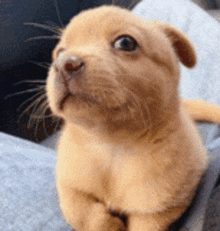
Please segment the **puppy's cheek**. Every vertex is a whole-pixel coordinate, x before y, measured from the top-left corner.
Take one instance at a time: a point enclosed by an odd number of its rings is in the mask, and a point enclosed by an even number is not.
[[[52,66],[49,70],[48,75],[46,82],[46,92],[50,109],[51,109],[54,115],[61,117],[63,117],[59,109],[59,105],[65,92],[64,87],[59,78],[57,78],[56,74],[53,67]]]

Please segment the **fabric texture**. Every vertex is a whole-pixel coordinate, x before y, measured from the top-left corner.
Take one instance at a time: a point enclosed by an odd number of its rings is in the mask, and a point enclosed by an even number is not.
[[[62,218],[57,196],[55,180],[55,170],[56,154],[53,150],[28,141],[23,140],[0,132],[0,213],[0,231],[42,231],[57,230],[67,231],[71,230]]]

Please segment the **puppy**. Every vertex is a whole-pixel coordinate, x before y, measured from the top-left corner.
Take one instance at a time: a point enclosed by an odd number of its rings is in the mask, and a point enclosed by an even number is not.
[[[189,101],[181,103],[178,91],[180,76],[179,61],[187,67],[192,68],[196,63],[196,55],[192,45],[185,35],[173,27],[159,22],[147,22],[137,17],[127,10],[114,6],[103,6],[91,10],[87,10],[74,17],[63,31],[61,38],[53,53],[53,62],[50,68],[47,80],[47,93],[50,106],[54,114],[63,118],[65,123],[59,144],[57,166],[57,186],[61,209],[66,220],[75,230],[84,231],[159,231],[166,230],[172,223],[178,219],[190,204],[202,176],[207,166],[207,158],[206,151],[186,109],[190,111],[193,119],[206,119],[206,115],[194,110],[196,104]],[[207,118],[214,121],[220,115],[219,110],[213,106],[217,113],[215,118]],[[211,107],[200,101],[202,107]]]

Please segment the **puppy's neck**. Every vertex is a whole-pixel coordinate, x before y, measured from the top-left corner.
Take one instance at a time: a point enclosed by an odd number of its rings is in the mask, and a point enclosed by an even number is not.
[[[64,129],[64,132],[68,132],[69,134],[73,133],[77,134],[78,132],[82,133],[84,137],[88,137],[88,139],[95,139],[101,141],[102,143],[115,144],[141,143],[144,142],[153,143],[158,142],[162,140],[165,142],[166,138],[172,132],[178,129],[181,122],[180,108],[179,104],[180,104],[178,99],[170,103],[166,108],[163,113],[156,112],[152,118],[150,123],[146,123],[146,127],[142,124],[138,127],[133,126],[128,124],[120,124],[120,126],[116,124],[111,124],[91,126],[87,126],[76,124],[72,122],[66,121]]]
[[[180,105],[181,105],[179,97],[178,98],[176,94],[174,94],[171,100],[167,104],[155,105],[153,103],[149,106],[149,110],[150,118],[145,119],[149,122],[147,127],[141,131],[139,135],[138,134],[138,139],[144,139],[149,141],[150,142],[154,142],[155,139],[159,139],[157,138],[163,136],[168,132],[165,131],[170,131],[170,129],[178,129],[181,120]]]

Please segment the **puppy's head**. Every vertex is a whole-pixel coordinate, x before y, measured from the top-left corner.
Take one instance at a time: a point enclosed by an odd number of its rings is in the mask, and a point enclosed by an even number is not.
[[[179,60],[187,67],[193,67],[196,62],[195,52],[191,44],[183,34],[171,26],[156,22],[146,22],[125,9],[113,6],[103,6],[98,8],[85,11],[74,17],[63,31],[61,39],[53,53],[53,62],[50,68],[47,83],[47,90],[50,106],[54,114],[62,117],[68,122],[80,123],[85,126],[102,128],[112,132],[119,130],[126,130],[132,133],[146,131],[172,118],[178,111]]]

